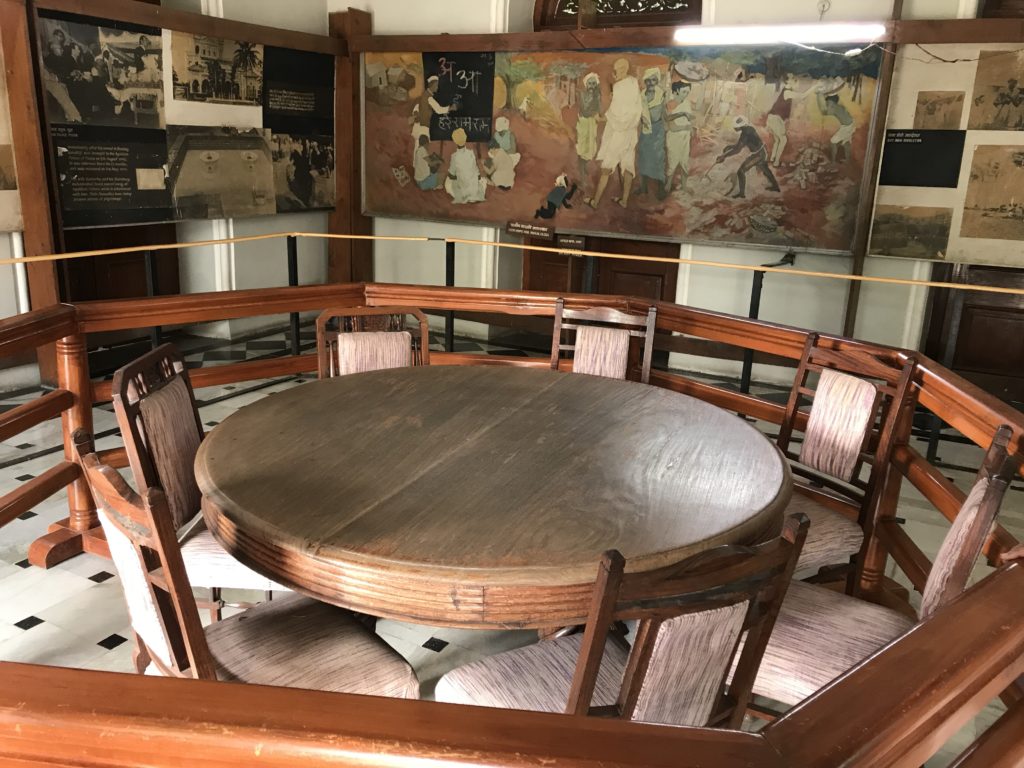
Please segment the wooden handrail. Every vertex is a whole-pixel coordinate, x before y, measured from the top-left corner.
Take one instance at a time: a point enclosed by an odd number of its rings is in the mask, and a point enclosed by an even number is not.
[[[59,415],[74,403],[74,396],[70,391],[58,389],[15,407],[0,415],[0,440],[7,440],[22,432]]]
[[[1006,609],[1017,604],[1024,585],[1024,567],[1017,565],[998,570],[952,603],[757,734],[698,728],[663,727],[608,719],[494,709],[204,681],[149,677],[0,663],[0,758],[28,765],[80,762],[87,754],[89,766],[217,766],[232,765],[305,766],[328,765],[385,768],[527,767],[576,768],[713,766],[717,768],[870,766],[877,768],[919,765],[936,752],[954,731],[1024,670],[1024,611]],[[990,754],[1007,732],[1000,731],[977,746],[981,754]],[[1021,718],[1015,709],[1008,721],[1013,726]]]
[[[27,350],[33,350],[62,338],[76,333],[78,329],[75,308],[67,305],[57,305],[31,311],[0,320],[0,358],[13,356]]]
[[[1012,706],[973,744],[949,768],[1019,768],[1024,762],[1024,700]]]
[[[61,490],[80,476],[80,467],[74,463],[62,461],[41,474],[31,479],[0,498],[0,526],[5,525],[17,517]]]

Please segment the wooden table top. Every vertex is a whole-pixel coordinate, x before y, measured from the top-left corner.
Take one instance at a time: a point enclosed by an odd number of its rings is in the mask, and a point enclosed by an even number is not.
[[[629,570],[650,569],[723,543],[752,543],[777,533],[790,492],[789,469],[777,450],[758,430],[735,415],[688,396],[632,382],[528,368],[428,366],[360,374],[313,382],[265,398],[237,411],[215,428],[202,444],[195,463],[207,523],[220,542],[239,559],[269,577],[322,600],[378,616],[443,625],[540,627],[565,624],[584,615],[600,553],[614,547],[625,555]]]

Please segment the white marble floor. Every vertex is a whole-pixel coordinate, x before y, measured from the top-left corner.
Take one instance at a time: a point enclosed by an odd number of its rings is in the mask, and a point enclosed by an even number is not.
[[[116,574],[110,562],[85,553],[45,572],[27,564],[28,546],[55,521],[66,515],[66,497],[63,493],[44,502],[0,530],[0,660],[130,672],[129,624]],[[381,620],[377,632],[412,663],[423,684],[423,694],[430,698],[436,680],[448,669],[482,656],[534,641],[533,632],[485,632],[434,628]],[[60,440],[58,422],[51,422],[0,444],[0,495],[54,465]],[[302,385],[309,377],[300,376],[197,390],[203,424],[210,430],[235,410],[275,392]],[[929,555],[933,557],[949,525],[906,483],[899,508],[909,533]],[[271,349],[270,340],[280,345],[282,335],[266,338],[266,345],[238,344],[194,356],[193,364],[214,364],[250,358]],[[1000,521],[1018,537],[1024,539],[1024,484],[1017,482],[1008,497]],[[998,715],[1000,707],[993,704],[928,765],[942,765]],[[983,452],[974,446],[943,442],[939,453],[942,462],[963,467],[977,467]],[[94,427],[100,449],[121,444],[110,406],[94,409]],[[950,469],[947,474],[960,488],[970,487],[972,472]],[[37,396],[35,392],[0,400],[0,410]],[[980,578],[988,569],[980,564],[975,575]],[[244,595],[227,595],[227,599],[244,599]]]

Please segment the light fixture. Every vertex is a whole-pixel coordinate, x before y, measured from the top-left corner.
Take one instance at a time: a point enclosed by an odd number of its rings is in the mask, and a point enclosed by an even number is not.
[[[887,30],[883,23],[818,23],[816,24],[715,26],[689,25],[680,27],[675,31],[674,40],[678,45],[745,45],[791,43],[820,44],[872,42],[883,36]]]

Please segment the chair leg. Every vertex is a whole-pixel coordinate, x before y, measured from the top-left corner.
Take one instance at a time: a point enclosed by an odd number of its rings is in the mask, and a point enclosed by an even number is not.
[[[139,635],[133,632],[134,642],[134,647],[132,655],[133,666],[138,674],[144,674],[146,670],[151,662],[151,658],[148,651]]]

